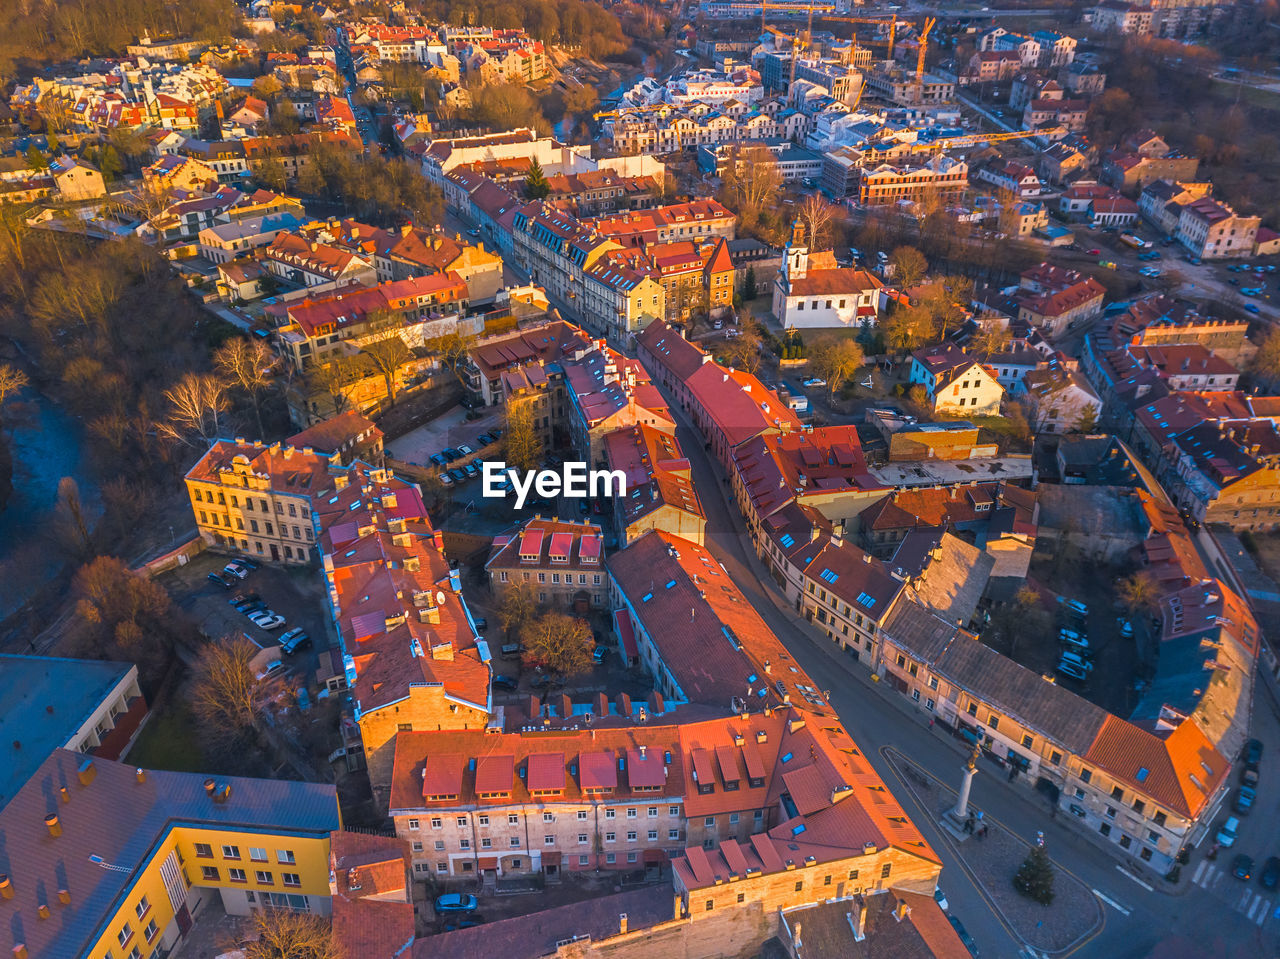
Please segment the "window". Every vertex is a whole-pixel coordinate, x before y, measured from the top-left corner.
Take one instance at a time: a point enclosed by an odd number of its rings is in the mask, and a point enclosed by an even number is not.
[[[796,882],[794,888],[794,892],[801,892],[803,889],[803,880]]]
[[[554,822],[554,814],[550,812],[544,812],[542,817],[544,822]]]
[[[668,837],[670,841],[678,841],[680,838],[680,833],[679,829],[670,829],[668,832]]]
[[[508,823],[512,825],[518,824],[519,820],[518,814],[508,814]]]
[[[277,849],[277,862],[281,864],[287,864],[291,865],[296,863],[295,855],[292,850],[287,850]]]
[[[458,828],[466,828],[468,823],[467,817],[465,815],[456,817],[456,824]],[[289,861],[292,862],[292,859]]]
[[[993,714],[989,716],[988,725],[990,729],[994,730],[998,729],[999,721],[999,717]]]
[[[634,830],[629,830],[627,833],[627,842],[633,842],[637,841],[637,832]]]
[[[431,821],[431,825],[432,829],[438,829],[442,828],[442,819],[439,817],[432,817]]]
[[[1133,809],[1136,814],[1140,815],[1144,813],[1145,807],[1145,802],[1141,800],[1135,799],[1133,803]]]
[[[159,932],[159,928],[154,919],[149,921],[147,926],[144,931],[144,936],[147,942],[150,943],[155,939]]]
[[[509,844],[511,848],[520,848],[520,837],[510,837]]]
[[[612,808],[607,808],[605,811],[605,819],[614,819],[616,816],[616,810]]]
[[[224,859],[238,860],[241,858],[238,846],[230,845],[222,845],[222,855]]]
[[[274,881],[273,875],[271,872],[263,870],[256,870],[255,875],[256,880],[259,884],[266,885],[273,885]]]
[[[202,878],[207,881],[218,881],[220,878],[219,870],[215,867],[206,865],[202,867]]]
[[[729,819],[730,825],[736,825],[739,821],[739,814],[735,812],[730,814]]]
[[[471,848],[470,839],[466,838],[462,838],[459,842],[460,842],[460,849],[467,850]]]
[[[830,886],[832,883],[832,875],[828,875],[824,877],[824,886]]]
[[[853,869],[849,871],[848,876],[849,880],[858,880],[859,870],[857,869]]]
[[[586,844],[588,841],[588,834],[584,833],[580,833],[578,836],[578,844]]]
[[[135,945],[131,950],[127,959],[141,959],[141,951],[139,947]]]
[[[1051,752],[1050,761],[1053,765],[1060,765],[1062,761],[1062,754],[1056,750]]]
[[[1163,827],[1166,822],[1166,814],[1162,811],[1157,811],[1153,818],[1156,825]]]
[[[481,848],[486,849],[490,849],[492,846],[492,842],[491,838],[487,837],[483,837],[480,841],[481,841]]]
[[[1117,785],[1112,788],[1111,794],[1112,798],[1122,801],[1124,795],[1123,788]]]
[[[1099,829],[1100,833],[1104,836],[1109,836],[1111,832],[1111,825],[1105,822],[1100,825]]]
[[[125,945],[133,935],[133,931],[130,925],[126,922],[119,931],[118,936],[118,940],[121,946]]]
[[[544,835],[544,844],[549,846],[555,844],[555,835]]]
[[[478,818],[478,825],[484,827],[489,825],[489,817],[486,815],[479,815]]]
[[[419,828],[419,820],[415,818],[408,819],[408,829],[417,831]]]
[[[881,873],[881,878],[885,879],[889,878],[891,871],[892,863],[885,863],[882,868]]]
[[[212,850],[211,845],[203,843],[195,843],[195,855],[199,858],[212,858]]]
[[[1082,768],[1080,775],[1081,782],[1088,784],[1091,780],[1092,776],[1092,771],[1087,768]]]
[[[715,825],[715,816],[709,816],[704,818],[704,826],[712,829]]]
[[[605,842],[616,842],[616,832],[610,831],[605,833]]]
[[[650,829],[648,832],[648,839],[651,843],[658,840],[658,830],[654,829]]]
[[[611,852],[606,854],[606,864],[616,864],[616,854]]]
[[[580,821],[585,821],[588,817],[586,810],[577,810],[577,819]]]
[[[654,806],[650,806],[647,810],[648,817],[656,817],[658,814],[658,807]]]
[[[299,874],[284,872],[282,875],[282,885],[296,887],[301,886]]]
[[[673,816],[680,816],[680,806],[673,805],[669,807],[668,815]]]
[[[150,908],[150,904],[147,897],[143,896],[136,906],[135,911],[138,918],[142,919]]]
[[[590,856],[587,854],[580,854],[578,858],[578,862],[580,866],[584,866],[589,865],[590,860]]]
[[[633,807],[627,808],[627,818],[631,818],[633,819],[637,817],[637,809]]]
[[[1030,749],[1034,748],[1034,740],[1032,736],[1028,734],[1024,734],[1021,741],[1022,745],[1026,748]]]
[[[230,867],[228,871],[229,873],[229,880],[234,883],[242,883],[247,882],[247,877],[245,872],[243,869],[235,867]]]

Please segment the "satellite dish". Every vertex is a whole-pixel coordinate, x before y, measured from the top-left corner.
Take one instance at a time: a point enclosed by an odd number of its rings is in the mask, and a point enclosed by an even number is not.
[[[438,605],[444,605],[446,598],[444,591],[437,591],[436,600]]]

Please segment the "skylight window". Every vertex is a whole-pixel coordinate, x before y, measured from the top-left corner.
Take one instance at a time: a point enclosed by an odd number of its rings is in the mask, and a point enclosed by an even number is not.
[[[785,533],[779,540],[782,546],[788,548],[794,545],[794,539],[790,533]]]
[[[835,583],[838,579],[840,575],[828,569],[824,569],[820,574],[820,578],[829,583]]]
[[[877,599],[864,591],[860,593],[857,599],[858,603],[869,609],[874,607]]]

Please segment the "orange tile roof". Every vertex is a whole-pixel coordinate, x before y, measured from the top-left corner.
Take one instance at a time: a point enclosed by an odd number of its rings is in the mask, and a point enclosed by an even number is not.
[[[276,444],[267,446],[259,442],[251,443],[216,440],[208,452],[185,474],[188,481],[222,483],[224,474],[229,476],[236,457],[244,457],[253,473],[267,476],[270,489],[274,492],[309,497],[327,485],[331,457],[322,453],[304,453],[301,448]]]
[[[1228,773],[1230,764],[1212,745],[1193,720],[1187,719],[1164,738],[1108,713],[1102,726],[1083,759],[1097,766],[1129,787],[1145,794],[1182,816],[1193,818],[1199,814]]]
[[[783,429],[799,430],[802,425],[794,412],[752,374],[707,362],[684,381],[696,403],[706,415],[710,425],[719,431],[730,449],[764,432]]]

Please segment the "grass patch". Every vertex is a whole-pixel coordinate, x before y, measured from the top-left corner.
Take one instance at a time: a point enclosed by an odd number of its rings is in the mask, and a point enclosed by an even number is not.
[[[190,710],[184,705],[175,703],[169,711],[162,715],[153,716],[141,733],[128,755],[128,760],[131,764],[144,768],[186,772],[203,772],[203,752],[200,745],[195,720]]]

